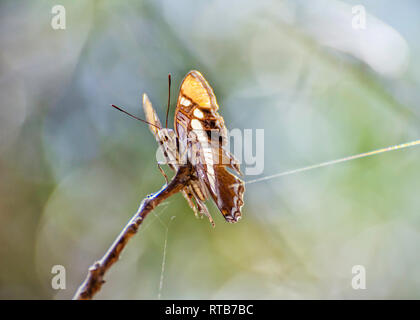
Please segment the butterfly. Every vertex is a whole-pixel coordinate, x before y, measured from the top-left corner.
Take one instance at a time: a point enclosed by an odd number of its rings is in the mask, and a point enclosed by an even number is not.
[[[163,127],[147,95],[143,93],[143,107],[150,130],[154,136],[164,157],[164,161],[158,164],[161,173],[167,178],[159,164],[167,163],[172,170],[177,171],[181,165],[192,165],[192,172],[189,181],[181,192],[196,216],[203,215],[207,216],[210,222],[214,226],[214,222],[205,203],[206,200],[212,199],[224,217],[227,222],[233,223],[238,221],[241,217],[241,209],[243,205],[244,183],[237,175],[241,175],[239,161],[225,148],[227,143],[227,130],[224,123],[224,119],[218,114],[219,107],[213,90],[200,72],[193,70],[186,75],[181,84],[174,117],[174,130]],[[229,172],[227,168],[231,169],[235,174]]]

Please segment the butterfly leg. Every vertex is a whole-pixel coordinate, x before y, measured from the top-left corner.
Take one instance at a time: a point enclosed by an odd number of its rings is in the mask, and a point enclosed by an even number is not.
[[[201,214],[201,218],[204,215],[208,217],[209,220],[213,227],[215,227],[215,224],[206,206],[202,200],[196,195],[195,195],[190,186],[188,186],[182,190],[182,193],[190,206],[193,210],[196,217],[199,218],[199,213]],[[193,199],[195,200],[195,205],[193,200]]]
[[[207,207],[206,206],[203,201],[198,198],[195,198],[197,205],[198,209],[200,212],[208,217],[209,221],[213,227],[215,227],[215,223],[214,222],[211,215],[210,214]]]
[[[196,218],[199,218],[199,216],[197,208],[193,201],[193,197],[194,197],[189,187],[187,187],[182,190],[182,193],[184,197],[187,201],[189,205],[192,209]]]
[[[169,180],[166,174],[162,168],[161,167],[159,163],[157,165],[159,170],[164,177],[166,181],[167,186],[169,184]]]

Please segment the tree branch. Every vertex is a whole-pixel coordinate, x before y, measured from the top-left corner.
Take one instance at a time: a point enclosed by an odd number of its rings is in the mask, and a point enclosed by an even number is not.
[[[103,279],[105,274],[116,261],[118,261],[120,255],[130,238],[135,234],[147,215],[163,201],[172,195],[182,190],[190,179],[191,168],[189,165],[184,167],[180,167],[176,174],[169,184],[165,186],[159,191],[145,198],[142,202],[138,210],[119,235],[112,245],[101,259],[93,264],[89,269],[88,274],[85,280],[78,289],[73,298],[75,300],[90,300],[101,289],[102,285],[105,281]]]

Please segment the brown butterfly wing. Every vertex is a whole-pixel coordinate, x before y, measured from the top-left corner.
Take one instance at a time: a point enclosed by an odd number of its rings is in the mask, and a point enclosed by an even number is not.
[[[233,223],[238,221],[241,217],[241,209],[244,203],[243,200],[243,194],[245,190],[244,183],[241,179],[230,173],[224,166],[218,165],[213,166],[213,174],[209,174],[207,166],[202,164],[197,164],[196,169],[199,179],[203,180],[207,187],[213,200],[226,220],[227,221]]]
[[[188,133],[192,130],[191,121],[192,119],[196,119],[200,121],[205,131],[212,131],[219,134],[225,145],[226,137],[226,129],[223,118],[217,113],[219,107],[215,96],[213,90],[200,72],[193,70],[186,75],[181,85],[176,108],[174,122],[174,127],[177,134],[181,141],[187,141]]]
[[[240,173],[239,165],[232,155],[222,148],[226,141],[226,129],[223,118],[217,112],[219,107],[212,89],[208,83],[198,71],[190,71],[182,81],[175,114],[175,129],[179,138],[180,144],[186,146],[188,153],[188,158],[195,168],[198,178],[208,188],[202,193],[209,193],[223,215],[228,222],[235,222],[240,218],[243,201],[244,185],[243,181],[225,169],[225,165]],[[210,139],[212,134],[216,134],[219,139]]]

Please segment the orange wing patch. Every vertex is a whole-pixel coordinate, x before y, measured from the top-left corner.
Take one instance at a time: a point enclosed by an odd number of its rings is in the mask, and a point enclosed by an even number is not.
[[[180,102],[189,101],[201,107],[201,108],[212,109],[218,110],[217,100],[212,89],[200,72],[194,70],[188,73],[184,79],[181,86],[178,104],[189,106],[188,102],[185,104]]]

